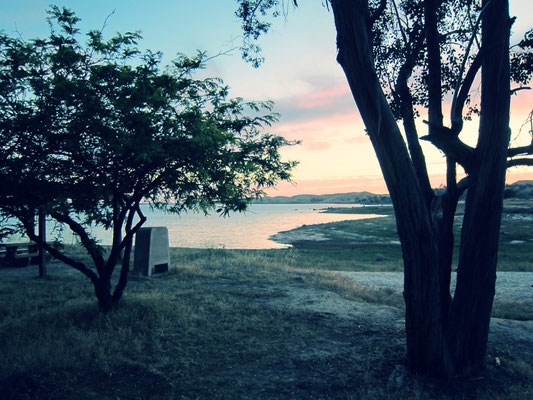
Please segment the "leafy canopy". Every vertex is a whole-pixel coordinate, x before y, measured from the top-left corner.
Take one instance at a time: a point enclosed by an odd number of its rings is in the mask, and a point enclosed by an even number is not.
[[[24,202],[35,207],[47,202],[77,212],[82,212],[91,220],[110,227],[112,198],[119,196],[149,201],[156,206],[178,211],[187,208],[207,209],[221,202],[225,211],[244,209],[246,202],[262,194],[262,189],[273,185],[280,179],[289,179],[289,172],[294,163],[280,161],[278,149],[289,143],[280,137],[261,133],[260,129],[276,121],[269,102],[249,102],[229,98],[229,89],[218,79],[195,80],[192,74],[203,66],[204,53],[189,57],[181,54],[166,68],[161,68],[161,54],[148,51],[141,55],[136,45],[140,37],[138,33],[119,34],[106,41],[101,31],[90,31],[85,46],[79,42],[78,18],[70,10],[53,7],[50,11],[50,38],[25,41],[2,34],[0,38],[0,137],[0,146],[5,157],[1,166],[3,184],[15,179],[20,182],[16,190],[27,191]],[[2,200],[7,204],[20,205],[22,193],[15,191]]]
[[[106,287],[122,250],[130,251],[133,235],[146,220],[140,208],[140,202],[148,202],[155,207],[178,213],[186,209],[207,211],[216,208],[219,212],[242,211],[250,201],[264,194],[263,190],[282,180],[290,180],[290,172],[296,162],[281,161],[280,148],[294,143],[261,130],[277,120],[270,102],[251,102],[229,97],[229,89],[218,78],[194,79],[194,73],[203,67],[206,58],[203,52],[191,58],[179,53],[169,66],[161,66],[161,53],[149,51],[142,53],[138,50],[139,32],[118,34],[106,40],[101,30],[87,32],[85,44],[77,26],[79,19],[70,9],[51,7],[49,11],[50,37],[26,41],[0,33],[0,150],[3,156],[0,162],[0,210],[2,215],[17,218],[30,238],[40,241],[33,233],[34,209],[41,209],[57,221],[68,226],[78,235],[94,261],[97,272],[44,244],[53,255],[89,276],[97,288],[104,281]],[[113,242],[109,257],[105,261],[101,248],[87,229],[92,223],[113,229]],[[124,259],[122,269],[126,277],[130,259],[128,254]]]

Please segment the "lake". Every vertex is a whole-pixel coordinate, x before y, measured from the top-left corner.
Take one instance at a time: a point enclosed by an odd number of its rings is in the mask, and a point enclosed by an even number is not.
[[[323,213],[319,210],[329,207],[356,207],[356,204],[252,204],[246,213],[233,213],[226,217],[221,217],[217,214],[205,216],[203,214],[188,212],[180,215],[168,214],[157,210],[151,211],[148,205],[143,205],[142,209],[148,220],[142,227],[167,226],[169,233],[170,247],[215,248],[242,249],[257,249],[280,248],[288,247],[288,245],[280,244],[268,239],[272,235],[278,232],[295,228],[304,225],[324,223],[346,220],[355,220],[374,217],[377,215],[361,214],[343,214]],[[111,244],[111,232],[96,227],[92,233],[104,244]],[[76,239],[68,232],[64,232],[64,243],[74,243]]]

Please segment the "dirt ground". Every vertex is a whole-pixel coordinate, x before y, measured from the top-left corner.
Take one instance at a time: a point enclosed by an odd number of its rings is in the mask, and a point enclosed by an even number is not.
[[[227,362],[228,368],[205,380],[205,386],[221,388],[223,393],[232,393],[243,399],[287,399],[322,398],[326,399],[379,398],[383,395],[369,396],[367,388],[378,381],[382,395],[384,388],[405,398],[413,398],[424,392],[423,398],[455,398],[456,394],[466,398],[475,398],[479,386],[489,379],[502,387],[514,384],[513,378],[496,364],[511,362],[517,357],[533,366],[533,321],[492,320],[488,354],[488,369],[484,375],[464,382],[456,382],[448,388],[437,387],[431,382],[421,383],[409,376],[404,366],[405,356],[405,339],[403,313],[400,309],[383,305],[365,303],[347,299],[334,292],[311,286],[302,279],[296,278],[289,283],[273,284],[261,282],[245,285],[230,281],[213,281],[216,291],[226,296],[238,296],[250,303],[253,309],[273,310],[282,318],[292,318],[298,314],[297,320],[313,326],[318,334],[298,340],[288,336],[286,342],[272,341],[273,350],[279,354],[274,358],[251,359],[244,363]],[[80,398],[164,398],[170,390],[164,376],[147,374],[146,370],[123,370],[114,372],[113,376],[103,376],[86,387],[80,387],[81,381],[76,377],[60,374],[61,379],[72,380],[72,391],[84,393]],[[21,269],[0,269],[0,277],[14,274],[30,279],[36,278],[36,267]],[[81,273],[52,262],[48,268],[51,275],[65,274],[85,280]],[[57,394],[58,376],[40,376],[37,381],[41,391],[50,382],[50,392]],[[166,279],[162,276],[158,278],[133,280],[130,285],[165,285]],[[18,387],[31,387],[33,381],[14,383]],[[108,395],[110,388],[121,396]],[[210,398],[200,391],[197,398]],[[144,397],[148,388],[152,388],[150,397]],[[204,379],[195,375],[196,385]],[[362,389],[369,397],[361,397]]]

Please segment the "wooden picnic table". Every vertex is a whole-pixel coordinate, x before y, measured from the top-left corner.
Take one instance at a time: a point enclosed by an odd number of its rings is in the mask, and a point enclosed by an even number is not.
[[[35,242],[19,242],[17,243],[0,243],[0,264],[7,266],[26,266],[32,263],[38,263],[39,248]]]

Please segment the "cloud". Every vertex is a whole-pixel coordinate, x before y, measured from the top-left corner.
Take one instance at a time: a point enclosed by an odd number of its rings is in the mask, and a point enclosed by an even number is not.
[[[300,86],[305,89],[295,94],[281,98],[276,101],[275,108],[276,112],[280,113],[282,123],[290,123],[302,121],[310,121],[320,119],[334,115],[340,115],[351,114],[358,117],[358,112],[350,92],[348,85],[345,81],[338,81],[329,77],[313,77],[300,82]]]
[[[328,149],[332,147],[332,144],[328,142],[322,141],[310,141],[306,146],[309,150],[320,151],[322,151]]]
[[[360,134],[362,135],[355,135],[352,137],[351,137],[344,139],[344,143],[347,144],[355,144],[368,143],[370,139],[369,139],[368,135],[364,135]]]
[[[326,88],[316,92],[310,94],[299,99],[297,106],[302,109],[308,109],[310,108],[314,109],[320,107],[324,107],[333,105],[337,105],[340,99],[345,100],[350,95],[348,85],[346,84],[337,84],[330,88]]]
[[[326,148],[322,143],[328,143],[331,145],[339,145],[354,144],[368,142],[368,138],[364,133],[364,126],[360,118],[353,112],[349,112],[342,114],[321,115],[309,120],[298,120],[287,122],[280,122],[274,126],[275,132],[291,140],[300,140],[303,147],[313,150],[321,148]]]

